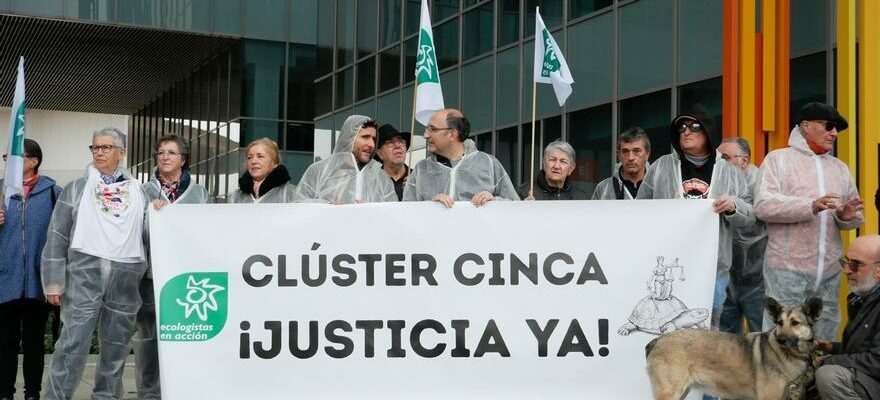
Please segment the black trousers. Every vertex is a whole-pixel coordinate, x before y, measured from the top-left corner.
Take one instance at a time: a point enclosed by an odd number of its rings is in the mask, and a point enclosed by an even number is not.
[[[0,398],[5,397],[12,398],[17,374],[19,348],[24,350],[23,369],[25,396],[39,396],[41,387],[44,364],[44,343],[45,329],[49,311],[49,305],[43,301],[32,299],[20,299],[0,304]]]

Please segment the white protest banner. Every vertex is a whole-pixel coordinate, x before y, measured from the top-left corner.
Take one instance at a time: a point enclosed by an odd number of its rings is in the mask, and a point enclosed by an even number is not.
[[[150,214],[153,272],[157,302],[163,399],[298,398],[463,398],[644,399],[652,397],[645,367],[645,345],[662,330],[708,326],[717,256],[718,220],[709,200],[657,200],[649,201],[491,202],[480,209],[463,202],[448,210],[432,202],[336,206],[314,204],[209,205],[171,205]]]

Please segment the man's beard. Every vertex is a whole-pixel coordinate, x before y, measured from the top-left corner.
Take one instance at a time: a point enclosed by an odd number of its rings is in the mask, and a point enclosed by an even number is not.
[[[850,291],[855,294],[859,296],[864,296],[871,293],[880,281],[876,276],[877,275],[872,274],[863,281],[856,284],[850,287]]]

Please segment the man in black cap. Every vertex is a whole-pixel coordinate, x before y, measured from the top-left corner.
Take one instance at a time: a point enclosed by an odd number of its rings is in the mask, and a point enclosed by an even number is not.
[[[817,339],[832,340],[836,338],[840,321],[839,294],[841,279],[841,266],[838,261],[844,255],[840,231],[855,229],[863,223],[862,203],[848,166],[831,154],[838,133],[848,127],[847,120],[828,104],[813,102],[801,108],[789,138],[789,147],[770,152],[762,162],[755,194],[756,217],[766,223],[768,235],[764,266],[765,294],[788,306],[798,305],[813,297],[821,297],[823,301],[822,313],[816,327]],[[765,311],[763,327],[765,331],[776,324]]]
[[[378,128],[377,143],[377,150],[374,157],[383,164],[383,169],[393,182],[398,200],[402,200],[404,185],[411,169],[404,163],[410,145],[411,135],[409,132],[400,132],[390,124],[384,124]]]

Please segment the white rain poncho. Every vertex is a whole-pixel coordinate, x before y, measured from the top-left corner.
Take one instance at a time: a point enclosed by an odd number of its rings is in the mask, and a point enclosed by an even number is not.
[[[838,260],[843,256],[843,246],[840,231],[858,228],[864,221],[863,213],[859,212],[857,217],[850,221],[839,220],[835,210],[825,210],[814,216],[811,205],[815,199],[831,193],[839,193],[841,204],[859,195],[847,164],[827,153],[818,156],[810,149],[799,128],[795,126],[789,135],[789,147],[770,152],[761,165],[756,192],[756,216],[767,224],[768,238],[764,267],[765,293],[785,305],[801,304],[810,297],[822,297],[823,307],[817,329],[821,339],[835,339],[840,321],[839,295],[841,270]],[[765,315],[764,327],[771,323]]]
[[[49,369],[48,379],[44,395],[46,399],[71,399],[80,382],[88,355],[93,331],[99,325],[100,353],[95,373],[95,384],[92,399],[116,398],[122,392],[121,377],[126,358],[130,352],[130,341],[134,331],[136,314],[141,304],[139,284],[147,269],[146,262],[130,263],[118,262],[81,253],[70,249],[70,241],[78,227],[77,219],[80,203],[87,181],[87,175],[75,180],[64,187],[53,213],[42,257],[41,273],[44,290],[47,295],[61,295],[61,318],[63,325]],[[137,190],[142,191],[140,183],[124,171],[123,178],[137,184]],[[140,209],[142,219],[144,209]]]
[[[284,165],[279,164],[265,177],[260,188],[264,189],[272,187],[257,199],[250,193],[253,189],[253,179],[246,170],[239,179],[239,189],[228,196],[227,203],[253,204],[258,203],[293,203],[295,200],[295,195],[296,187],[289,183],[290,179],[289,173]],[[243,185],[247,185],[248,191],[242,190]]]
[[[465,149],[464,156],[450,167],[439,162],[436,154],[432,154],[427,158],[417,163],[408,181],[404,191],[404,201],[430,201],[438,194],[445,194],[451,197],[455,201],[470,201],[478,192],[487,191],[493,194],[498,200],[519,200],[520,198],[506,171],[496,158],[486,153],[477,150],[475,144],[470,138],[463,142]]]
[[[616,200],[617,198],[616,190],[620,190],[623,195],[625,200],[632,200],[634,198],[626,188],[622,186],[620,175],[621,164],[617,163],[610,178],[607,178],[599,183],[596,187],[590,200]],[[650,163],[646,162],[645,169],[650,168]],[[617,188],[614,187],[616,183]]]
[[[353,153],[356,136],[361,128],[370,118],[358,115],[352,115],[345,120],[339,133],[332,154],[327,158],[310,165],[297,186],[295,198],[297,202],[320,202],[349,204],[359,202],[398,202],[393,183],[383,169],[381,163],[373,159],[360,169]]]
[[[155,298],[152,278],[149,271],[142,280],[139,287],[142,303],[136,318],[136,333],[132,339],[133,351],[135,358],[135,378],[139,399],[145,399],[150,400],[161,399],[158,351],[156,332]],[[192,181],[188,170],[184,170],[181,182],[189,182],[183,192],[178,195],[173,204],[203,204],[212,202],[205,187]],[[170,202],[162,187],[154,169],[153,178],[143,185],[146,196],[149,204],[154,200],[162,200]],[[148,229],[145,234],[149,233]]]

